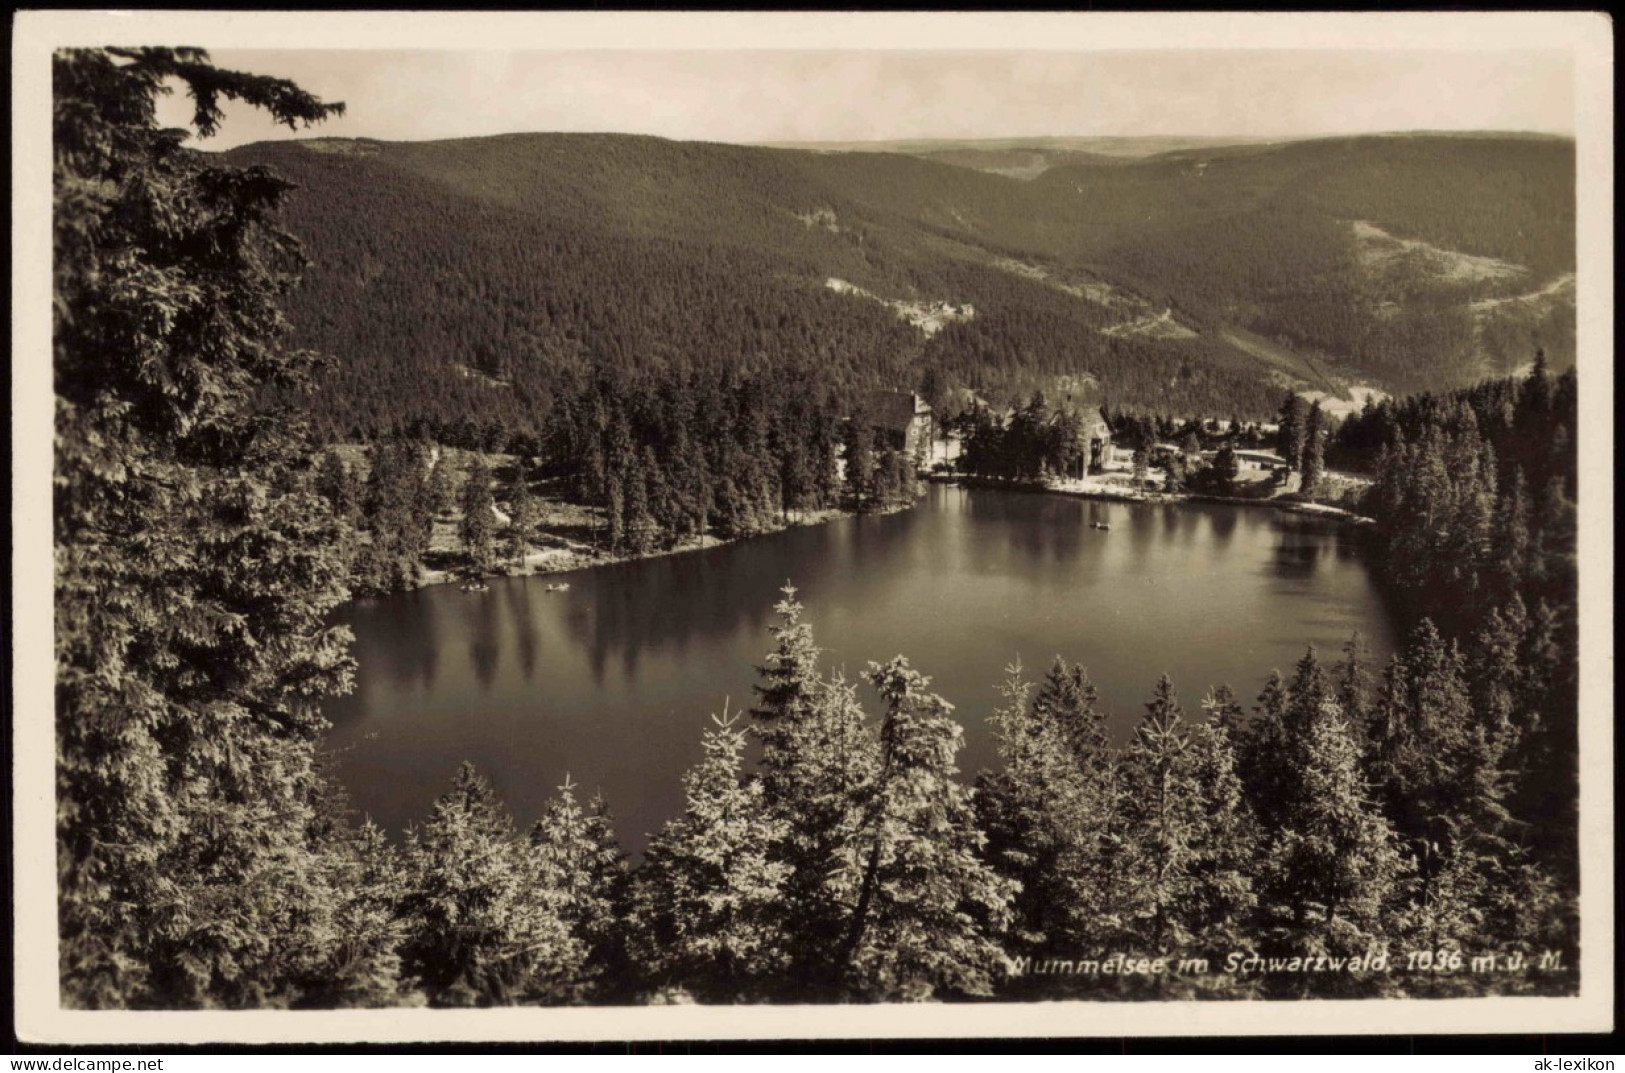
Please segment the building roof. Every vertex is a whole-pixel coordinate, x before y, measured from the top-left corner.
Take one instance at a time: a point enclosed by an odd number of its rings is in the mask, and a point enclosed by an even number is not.
[[[1097,406],[1088,406],[1073,409],[1079,423],[1080,433],[1084,440],[1108,440],[1111,435],[1110,427],[1105,419],[1103,411]]]
[[[1055,412],[1066,412],[1077,416],[1084,440],[1109,439],[1111,434],[1109,425],[1106,421],[1103,410],[1098,402],[1098,394],[1089,383],[1082,383],[1074,388],[1046,396],[1046,401]]]
[[[881,391],[872,393],[864,402],[863,411],[872,425],[904,432],[916,418],[931,414],[931,407],[915,393],[903,392]]]

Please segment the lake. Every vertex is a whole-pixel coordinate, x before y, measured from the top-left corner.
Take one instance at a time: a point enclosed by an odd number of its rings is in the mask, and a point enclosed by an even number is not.
[[[793,580],[827,662],[856,679],[870,662],[905,653],[951,704],[967,733],[960,764],[967,777],[996,762],[986,724],[1005,666],[1018,656],[1036,679],[1057,653],[1086,665],[1122,737],[1130,733],[1159,674],[1170,673],[1187,711],[1200,718],[1199,702],[1211,686],[1228,681],[1250,703],[1272,668],[1288,671],[1312,641],[1330,661],[1357,629],[1380,660],[1393,650],[1392,626],[1353,531],[1334,522],[1262,508],[1109,503],[1033,493],[935,485],[915,509],[889,516],[846,518],[718,547],[557,575],[494,580],[484,594],[444,585],[350,605],[341,616],[356,632],[357,690],[327,706],[340,777],[358,810],[395,833],[422,817],[466,758],[493,782],[521,825],[530,825],[567,773],[586,796],[601,789],[612,808],[623,845],[640,851],[648,834],[682,809],[681,774],[700,757],[700,735],[711,713],[748,706],[781,586]],[[870,712],[878,716],[879,702],[864,685]]]

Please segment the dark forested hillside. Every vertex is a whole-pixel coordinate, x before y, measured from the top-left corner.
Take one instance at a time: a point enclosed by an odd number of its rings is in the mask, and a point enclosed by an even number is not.
[[[1522,344],[1511,351],[1526,356],[1535,342],[1547,346],[1565,366],[1573,358],[1572,295],[1562,285],[1574,272],[1573,145],[1548,138],[1415,137],[1358,138],[1168,154],[1131,168],[1069,167],[1054,169],[1033,182],[1055,194],[1072,226],[1057,229],[1056,256],[1086,257],[1159,287],[1193,314],[1235,323],[1397,390],[1455,385],[1489,372],[1506,372],[1503,313],[1518,310]]]
[[[1069,154],[1031,181],[906,155],[750,148],[613,135],[516,135],[425,144],[330,140],[248,146],[229,154],[240,163],[267,163],[303,188],[289,199],[285,219],[315,262],[290,308],[298,339],[334,359],[313,403],[318,428],[330,437],[367,436],[425,421],[432,430],[463,422],[525,435],[541,433],[556,402],[600,371],[617,377],[819,368],[838,404],[872,388],[924,388],[940,403],[962,387],[1005,402],[1063,375],[1093,378],[1112,403],[1161,412],[1268,414],[1285,383],[1335,392],[1356,380],[1394,389],[1447,387],[1514,366],[1541,344],[1558,369],[1573,361],[1573,144],[1541,138],[1387,137],[1189,149],[1136,159]]]

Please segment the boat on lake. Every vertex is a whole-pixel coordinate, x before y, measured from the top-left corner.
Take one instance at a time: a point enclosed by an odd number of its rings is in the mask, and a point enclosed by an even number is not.
[[[570,587],[568,583],[551,583],[546,586],[546,591],[551,592],[558,592],[567,591]]]

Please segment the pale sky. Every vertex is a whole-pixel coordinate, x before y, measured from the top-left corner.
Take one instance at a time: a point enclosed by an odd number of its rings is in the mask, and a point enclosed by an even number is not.
[[[723,51],[251,51],[219,49],[211,53],[217,66],[290,78],[325,100],[344,100],[348,115],[295,135],[244,109],[231,110],[220,134],[202,146],[214,150],[264,138],[338,136],[418,140],[543,131],[641,133],[686,140],[759,142],[1178,135],[1282,138],[1307,135],[1416,130],[1485,130],[1575,133],[1573,60],[1561,51],[1359,51],[1345,50],[981,51],[745,50]],[[161,103],[160,121],[181,125],[188,113],[179,94]]]

